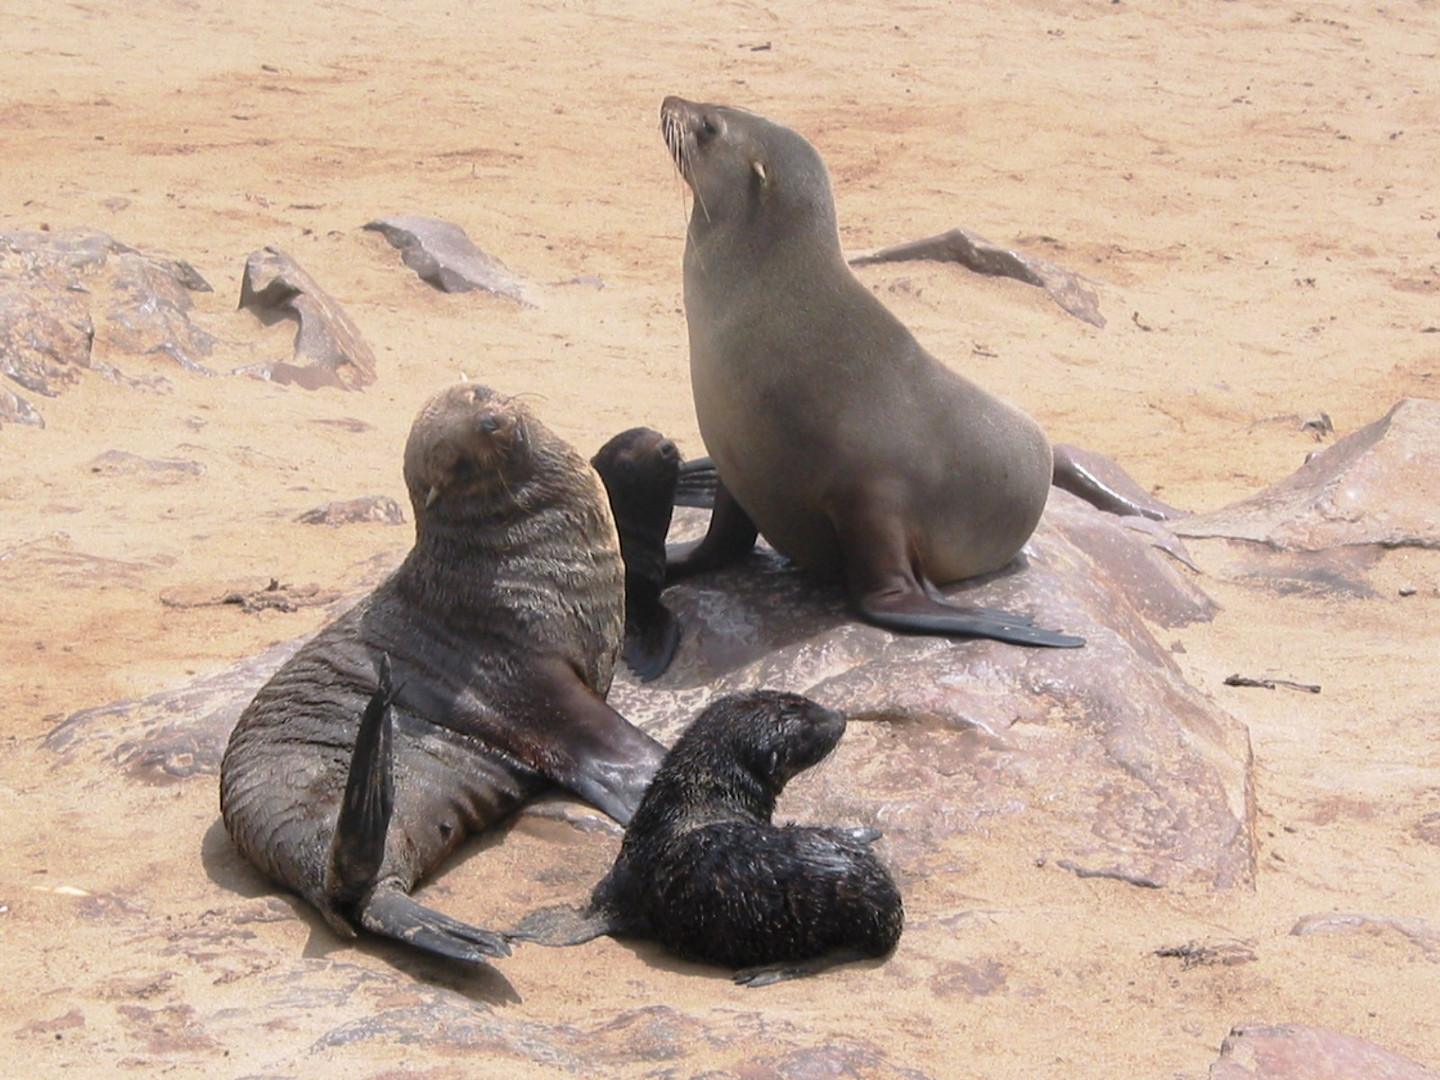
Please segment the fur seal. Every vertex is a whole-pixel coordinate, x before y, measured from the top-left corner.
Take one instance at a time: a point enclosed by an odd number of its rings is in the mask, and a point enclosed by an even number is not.
[[[470,962],[509,952],[504,935],[466,925],[419,904],[407,894],[471,832],[484,829],[551,784],[569,790],[623,823],[631,819],[664,749],[604,703],[622,634],[622,569],[614,527],[598,478],[584,460],[517,401],[475,384],[460,384],[435,395],[418,414],[405,447],[404,473],[415,516],[416,543],[400,567],[356,607],[325,628],[275,674],[241,715],[221,763],[220,797],[223,822],[240,851],[259,869],[315,906],[340,935],[355,937],[358,927]]]
[[[689,332],[691,380],[700,432],[720,474],[715,509],[706,538],[670,557],[671,580],[725,564],[749,550],[760,532],[781,554],[814,571],[842,578],[856,610],[864,620],[898,631],[991,637],[1020,644],[1075,647],[1084,639],[1035,627],[1029,618],[995,610],[952,606],[936,597],[932,587],[996,571],[1016,557],[1041,517],[1052,479],[1052,449],[1038,425],[1022,412],[937,362],[851,272],[843,256],[828,174],[817,150],[797,133],[744,110],[668,97],[661,108],[661,131],[678,170],[695,195],[684,255],[684,299]]]
[[[869,846],[880,834],[874,830],[772,825],[777,798],[791,777],[821,761],[835,746],[847,726],[844,716],[797,694],[762,690],[722,697],[703,711],[669,751],[626,832],[616,864],[593,891],[588,910],[550,909],[529,916],[512,936],[549,945],[573,945],[607,933],[656,939],[677,956],[738,969],[734,980],[756,986],[813,973],[846,961],[889,955],[903,929],[903,902],[891,875]]]
[[[673,658],[681,637],[680,623],[659,598],[665,583],[666,534],[669,530],[681,465],[681,455],[675,444],[655,430],[639,426],[616,435],[601,448],[590,462],[604,482],[619,536],[620,550],[625,570],[625,641],[621,656],[642,681],[649,682],[665,672]]]

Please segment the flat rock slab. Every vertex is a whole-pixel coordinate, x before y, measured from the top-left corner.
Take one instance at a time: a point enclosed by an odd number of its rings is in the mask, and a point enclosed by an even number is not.
[[[1183,678],[1146,623],[1177,625],[1211,616],[1213,604],[1149,535],[1058,490],[1030,547],[1029,566],[964,590],[965,600],[1035,614],[1039,622],[1086,635],[1089,644],[1078,650],[1025,649],[987,641],[901,637],[850,620],[838,590],[761,552],[740,567],[666,592],[686,632],[675,666],[654,684],[617,678],[611,704],[668,744],[713,697],[748,687],[767,686],[804,692],[853,719],[834,768],[817,772],[793,807],[806,820],[879,826],[887,836],[886,854],[902,877],[966,866],[978,834],[1003,847],[1012,828],[1018,857],[1145,886],[1194,881],[1216,887],[1246,886],[1252,879],[1250,750],[1247,731]],[[78,713],[53,730],[47,742],[62,764],[83,757],[155,783],[215,771],[230,728],[252,694],[297,645],[291,642],[174,692]],[[699,530],[705,515],[692,511],[680,513],[681,529]]]
[[[1023,252],[1002,247],[963,227],[958,227],[945,233],[850,257],[851,265],[860,266],[886,262],[921,260],[955,262],[979,274],[1009,277],[1043,289],[1068,313],[1098,328],[1106,326],[1106,319],[1100,314],[1096,290],[1077,273],[1048,260]]]
[[[477,248],[460,226],[442,219],[419,216],[398,216],[374,220],[363,226],[367,230],[379,232],[402,253],[402,259],[419,277],[445,292],[458,293],[481,290],[516,301],[524,306],[534,307],[537,303],[532,286],[516,276],[499,260]]]
[[[164,355],[190,370],[209,373],[203,362],[213,351],[215,339],[190,319],[190,291],[210,291],[210,286],[187,262],[151,257],[97,230],[81,228],[54,232],[0,232],[0,372],[32,393],[54,397],[79,380],[82,370],[93,369],[116,381],[162,389],[163,377],[133,378],[94,358],[93,347],[97,337],[123,353]],[[43,424],[38,411],[13,391],[5,391],[12,402],[0,403],[0,420]]]
[[[1440,401],[1413,398],[1399,401],[1383,418],[1348,435],[1309,460],[1291,476],[1257,494],[1208,514],[1191,516],[1172,523],[1173,532],[1186,537],[1235,539],[1287,552],[1318,552],[1357,546],[1440,548]]]
[[[1032,650],[986,642],[901,638],[848,620],[838,591],[761,553],[741,567],[667,592],[688,628],[677,666],[656,684],[618,678],[611,701],[668,742],[711,697],[758,683],[802,689],[852,712],[853,722],[836,755],[787,790],[782,817],[882,827],[881,850],[912,897],[926,895],[918,878],[946,870],[965,872],[982,858],[1030,864],[1044,857],[1051,873],[1094,872],[1137,883],[1244,884],[1251,876],[1248,740],[1244,729],[1184,681],[1149,627],[1208,618],[1214,607],[1155,537],[1057,491],[1023,569],[965,590],[976,601],[1034,612],[1040,621],[1089,635],[1084,650]],[[511,964],[465,970],[375,939],[342,943],[303,904],[273,889],[242,861],[215,816],[213,780],[228,733],[255,690],[299,647],[295,640],[171,692],[75,714],[47,736],[57,785],[133,807],[195,805],[192,833],[151,843],[148,876],[166,886],[73,897],[84,942],[143,942],[125,979],[62,1002],[16,1037],[38,1050],[74,1038],[108,1038],[153,1062],[185,1061],[226,1069],[227,1047],[248,1046],[246,1076],[303,1076],[319,1058],[367,1076],[403,1069],[421,1045],[436,1077],[470,1075],[477,1054],[526,1076],[539,1069],[580,1076],[701,1075],[737,1080],[862,1076],[886,1080],[931,1080],[896,1046],[807,1021],[809,1006],[778,1011],[713,968],[679,966],[702,991],[691,1001],[655,1001],[653,993],[563,1018],[501,1005],[532,989]],[[599,835],[555,823],[608,822],[567,799],[538,801],[497,851],[484,839],[466,849],[474,863],[432,883],[439,906],[502,925],[535,900],[578,902],[593,884],[615,844],[614,827]],[[938,962],[943,990],[970,999],[1004,991],[1004,966],[963,955]],[[948,944],[968,916],[912,902],[912,934]],[[886,978],[915,979],[916,956],[881,964]],[[673,980],[677,963],[652,948],[645,958]],[[848,974],[861,996],[878,992],[863,968]],[[201,901],[176,902],[173,882],[188,880]],[[593,963],[593,953],[576,950],[547,964]],[[680,514],[680,531],[703,528],[704,513]],[[490,883],[477,893],[459,882],[475,872]]]
[[[392,497],[381,495],[370,495],[347,500],[329,502],[299,515],[296,519],[300,523],[335,527],[361,523],[381,523],[399,526],[407,521],[402,508]]]
[[[1252,882],[1250,749],[1247,730],[1187,682],[1147,624],[1176,625],[1209,618],[1215,608],[1174,558],[1152,543],[1153,522],[1136,529],[1054,488],[1041,526],[1028,546],[1028,566],[949,593],[952,599],[1033,614],[1038,624],[1084,635],[1088,645],[1074,650],[1026,649],[990,641],[905,637],[858,623],[847,615],[840,590],[761,552],[741,566],[665,592],[686,633],[671,671],[643,688],[626,681],[612,691],[611,704],[668,743],[702,704],[723,693],[761,685],[804,693],[847,714],[852,722],[831,766],[797,788],[792,808],[804,820],[875,826],[886,834],[886,856],[902,877],[959,869],[974,852],[964,835],[1002,845],[1008,829],[1025,856],[1077,874],[1104,876],[1148,887],[1191,881],[1223,888]],[[705,516],[681,510],[676,518],[694,531]]]
[[[1437,1080],[1437,1074],[1410,1059],[1360,1038],[1297,1024],[1275,1025],[1254,1024],[1235,1027],[1223,1042],[1220,1059],[1210,1067],[1209,1080]]]
[[[274,381],[314,390],[325,385],[350,390],[362,389],[376,381],[376,365],[372,350],[341,306],[290,256],[277,248],[267,247],[251,253],[246,262],[239,307],[253,311],[263,319],[293,316],[299,321],[292,362],[276,362],[257,369],[247,369]]]
[[[72,714],[48,734],[45,742],[60,764],[70,764],[80,757],[91,763],[106,762],[134,778],[148,783],[167,783],[197,775],[218,776],[220,761],[231,729],[257,690],[303,643],[303,638],[280,644],[179,689],[136,700],[126,700]],[[207,602],[223,603],[223,596]],[[190,605],[183,597],[177,606]]]
[[[161,458],[146,458],[128,451],[110,450],[97,455],[86,466],[92,474],[107,476],[135,476],[155,483],[170,484],[201,476],[206,472],[203,464],[189,459]]]

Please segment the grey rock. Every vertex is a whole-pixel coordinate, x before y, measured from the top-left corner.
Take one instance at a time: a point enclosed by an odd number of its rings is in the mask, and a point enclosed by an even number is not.
[[[684,639],[669,673],[641,688],[626,679],[610,693],[617,709],[667,742],[711,698],[757,685],[798,692],[846,713],[852,723],[831,767],[818,768],[795,801],[811,820],[880,827],[892,866],[904,877],[959,867],[960,852],[946,838],[961,833],[1013,834],[1025,855],[1074,872],[1153,886],[1189,880],[1218,887],[1245,886],[1252,881],[1250,746],[1246,729],[1185,680],[1146,622],[1173,627],[1210,617],[1216,608],[1172,557],[1120,520],[1056,489],[1026,555],[1029,564],[947,592],[951,599],[1033,614],[1039,622],[1087,637],[1082,650],[1030,650],[987,641],[898,636],[855,621],[846,613],[842,591],[762,551],[741,566],[671,588],[664,595],[684,626]],[[698,532],[704,516],[677,510],[682,531]]]
[[[886,262],[925,260],[955,262],[979,274],[1009,277],[1043,289],[1067,312],[1094,326],[1104,328],[1106,319],[1100,314],[1097,293],[1080,275],[1048,260],[1027,253],[1001,247],[968,229],[958,227],[945,233],[851,257],[851,265],[860,266]]]
[[[296,520],[301,523],[337,527],[350,524],[365,523],[404,524],[406,520],[403,510],[392,497],[381,495],[371,495],[348,500],[328,502],[298,516]]]
[[[477,248],[462,228],[445,220],[420,216],[399,216],[374,220],[363,226],[367,230],[380,232],[395,247],[400,249],[405,265],[415,271],[419,277],[445,292],[458,293],[481,290],[508,298],[528,307],[536,306],[533,287],[510,272],[502,262]]]
[[[350,390],[362,389],[376,381],[376,366],[373,352],[345,311],[289,255],[271,246],[253,252],[247,259],[239,305],[268,321],[292,316],[298,320],[292,363],[280,362],[241,370],[285,384],[295,384],[307,389],[329,386]]]
[[[1188,517],[1173,524],[1175,533],[1194,538],[1227,538],[1289,552],[1319,552],[1360,546],[1440,548],[1440,401],[1413,398],[1400,401],[1382,418],[1356,431],[1309,459],[1294,474],[1257,494],[1213,512]]]
[[[964,855],[951,838],[984,830],[1001,838],[1011,829],[1018,858],[1148,886],[1189,880],[1221,887],[1246,885],[1253,875],[1248,734],[1205,695],[1188,684],[1148,627],[1209,618],[1215,606],[1150,539],[1063,492],[1056,492],[1024,566],[966,589],[966,600],[1023,611],[1089,637],[1084,650],[1028,650],[991,642],[902,637],[852,621],[839,591],[763,552],[739,567],[666,592],[687,630],[671,672],[645,687],[624,678],[611,690],[612,705],[664,741],[671,741],[705,703],[722,694],[757,685],[796,690],[846,712],[853,722],[832,767],[817,769],[796,804],[814,820],[880,827],[897,872],[916,875],[962,865]],[[75,714],[52,732],[47,743],[62,760],[105,758],[137,777],[154,781],[214,771],[234,717],[296,643],[289,643],[176,692]],[[692,533],[703,526],[703,513],[678,515]]]
[[[165,355],[189,370],[209,374],[202,361],[212,353],[216,339],[192,321],[190,291],[209,291],[210,287],[188,263],[149,256],[95,229],[79,228],[55,233],[23,231],[0,233],[0,372],[33,393],[52,397],[78,382],[84,369],[98,368],[114,380],[138,385],[163,386],[163,379],[135,380],[93,360],[92,347],[97,335],[124,353]],[[34,407],[10,391],[0,405],[0,420],[44,425]]]
[[[1360,1038],[1297,1024],[1270,1025],[1246,1024],[1233,1028],[1222,1044],[1220,1058],[1210,1067],[1209,1080],[1436,1080],[1436,1074],[1405,1057]]]

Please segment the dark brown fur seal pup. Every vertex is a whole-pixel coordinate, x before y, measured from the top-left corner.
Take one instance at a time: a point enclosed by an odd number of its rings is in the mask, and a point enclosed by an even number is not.
[[[945,584],[995,571],[1014,559],[1040,519],[1052,478],[1052,448],[1031,418],[938,363],[851,272],[842,254],[828,175],[818,152],[800,135],[751,113],[669,97],[662,106],[661,129],[679,171],[695,195],[684,257],[684,293],[690,343],[691,379],[700,431],[719,472],[720,485],[709,533],[700,543],[672,558],[671,579],[724,564],[751,548],[759,531],[780,552],[810,570],[842,577],[859,615],[874,624],[909,632],[986,636],[1023,644],[1078,647],[1084,639],[1037,628],[1025,617],[987,609],[957,608],[935,597],[931,583]]]
[[[621,656],[642,681],[650,681],[663,674],[671,662],[681,638],[680,623],[659,598],[665,583],[666,536],[670,526],[682,457],[674,443],[652,429],[640,427],[622,432],[607,442],[590,461],[605,484],[616,525],[625,572],[625,641]]]
[[[319,633],[274,675],[241,716],[222,762],[220,796],[225,825],[242,853],[262,871],[310,901],[339,933],[352,938],[360,927],[442,954],[472,961],[509,952],[502,935],[466,925],[422,906],[407,895],[467,834],[493,824],[550,784],[570,790],[624,823],[632,816],[664,749],[604,704],[622,634],[622,575],[614,528],[598,479],[585,461],[518,402],[468,383],[441,392],[419,412],[405,448],[404,472],[416,519],[416,544],[400,568],[360,604]]]
[[[554,909],[535,913],[516,930],[515,937],[552,945],[575,945],[604,933],[653,938],[681,957],[739,969],[735,981],[757,986],[822,970],[836,963],[890,954],[903,928],[903,904],[894,880],[869,846],[877,831],[771,825],[776,800],[789,779],[827,756],[845,731],[845,717],[799,695],[761,690],[719,698],[700,715],[669,751],[629,827],[615,865],[593,892],[589,910]]]

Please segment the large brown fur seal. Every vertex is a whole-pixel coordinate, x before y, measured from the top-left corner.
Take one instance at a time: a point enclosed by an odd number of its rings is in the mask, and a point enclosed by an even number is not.
[[[735,980],[755,986],[812,973],[841,962],[886,955],[894,949],[903,928],[903,903],[893,879],[869,845],[880,835],[873,830],[771,825],[779,793],[793,776],[821,761],[837,744],[846,727],[845,717],[798,694],[761,690],[724,697],[711,704],[687,729],[666,756],[627,831],[616,863],[594,890],[587,911],[559,908],[533,913],[513,936],[550,945],[574,945],[606,933],[653,938],[681,957],[738,969]]]
[[[684,300],[689,331],[691,379],[700,431],[720,476],[715,511],[706,538],[671,558],[670,579],[718,566],[749,550],[760,532],[780,552],[808,569],[842,577],[859,615],[874,624],[909,632],[986,636],[1023,644],[1078,647],[1083,639],[1034,627],[1028,618],[988,609],[958,608],[938,598],[931,587],[999,570],[1017,555],[1040,519],[1052,480],[1052,451],[1042,431],[1028,416],[940,364],[852,274],[842,254],[828,174],[818,152],[800,135],[750,112],[669,97],[661,108],[661,129],[678,169],[695,196],[684,256]]]
[[[360,927],[449,956],[472,961],[509,952],[504,936],[458,922],[416,903],[407,893],[468,835],[497,821],[550,784],[570,790],[624,824],[635,810],[664,749],[605,704],[622,633],[622,571],[614,527],[598,478],[585,461],[518,402],[471,383],[445,389],[420,410],[407,442],[403,468],[415,515],[417,542],[402,565],[368,597],[310,641],[262,688],[237,722],[222,763],[220,795],[225,825],[242,853],[263,872],[310,901],[339,933],[352,938]]]

